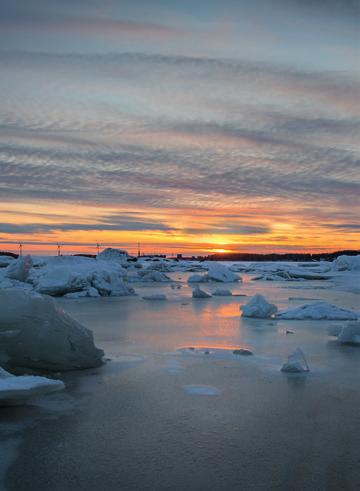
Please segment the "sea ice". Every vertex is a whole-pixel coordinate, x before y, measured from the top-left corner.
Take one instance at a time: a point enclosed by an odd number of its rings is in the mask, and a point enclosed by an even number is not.
[[[32,267],[33,263],[30,255],[26,255],[28,256],[20,257],[15,261],[10,263],[6,270],[5,275],[7,278],[24,282],[27,280],[30,270]]]
[[[332,264],[333,270],[340,271],[359,271],[360,269],[360,255],[355,256],[351,256],[343,255],[335,259]]]
[[[297,348],[294,352],[289,355],[286,363],[282,366],[281,371],[289,373],[302,373],[310,371],[304,354],[300,348]]]
[[[18,332],[13,336],[1,336],[0,355],[0,361],[10,366],[40,368],[57,371],[96,367],[102,364],[103,351],[95,347],[92,332],[66,314],[52,298],[35,292],[29,292],[17,289],[0,289],[0,333],[11,331]]]
[[[124,263],[125,262],[130,258],[129,254],[124,250],[113,248],[107,248],[97,255],[96,259],[100,261],[108,261]]]
[[[217,288],[213,293],[214,296],[232,296],[232,294],[231,290],[224,288]]]
[[[355,320],[358,318],[358,314],[353,311],[341,308],[323,301],[315,302],[307,304],[279,313],[276,317],[280,319],[297,320],[308,319],[319,320],[323,319],[332,320]]]
[[[165,294],[152,294],[148,295],[144,295],[142,298],[145,300],[157,300],[161,301],[163,300],[167,300],[167,298]]]
[[[64,266],[60,267],[46,268],[43,275],[41,275],[35,285],[36,290],[40,293],[55,296],[59,296],[75,292],[80,291],[88,286],[88,282],[86,278],[76,275],[73,268]]]
[[[65,386],[63,382],[59,380],[55,380],[40,376],[14,376],[0,367],[0,406],[5,405],[15,405],[24,404],[28,398],[36,396],[50,393],[64,389]]]
[[[351,322],[353,323],[348,323],[345,327],[344,325],[338,335],[337,339],[340,343],[345,344],[355,344],[360,345],[360,322]]]
[[[192,292],[192,297],[195,298],[210,298],[211,296],[212,295],[208,293],[203,290],[201,290],[198,286],[194,288]]]
[[[141,270],[137,272],[138,276],[137,281],[148,282],[168,282],[172,280],[164,273],[160,271],[145,269],[146,270]]]
[[[221,282],[235,282],[242,281],[239,275],[231,271],[225,265],[218,263],[214,262],[210,262],[207,264],[208,268],[207,278],[210,280]]]
[[[205,275],[194,274],[188,277],[188,283],[199,283],[206,282],[208,281],[208,277]]]
[[[274,317],[278,309],[275,305],[270,303],[260,294],[257,294],[251,298],[247,304],[241,306],[240,308],[242,312],[242,317],[266,318],[270,318]]]
[[[1,255],[0,256],[0,268],[5,268],[11,264],[11,263],[15,261],[15,258],[11,256]]]

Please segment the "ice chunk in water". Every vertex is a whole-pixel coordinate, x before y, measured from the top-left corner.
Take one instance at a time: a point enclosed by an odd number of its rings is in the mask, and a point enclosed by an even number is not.
[[[282,366],[281,371],[289,373],[300,373],[309,372],[310,370],[303,352],[299,347],[294,352],[289,355],[286,363]]]
[[[208,293],[203,290],[202,290],[198,287],[197,287],[193,289],[192,293],[192,297],[195,298],[210,298],[211,296],[212,295]]]
[[[144,295],[142,298],[145,300],[167,300],[167,298],[165,294],[152,294],[150,295]]]
[[[265,318],[269,318],[274,317],[278,309],[275,305],[270,303],[260,294],[256,294],[255,296],[250,299],[248,303],[240,307],[243,317]]]
[[[342,328],[338,335],[338,341],[343,344],[356,344],[360,345],[360,322],[352,322],[343,327]]]

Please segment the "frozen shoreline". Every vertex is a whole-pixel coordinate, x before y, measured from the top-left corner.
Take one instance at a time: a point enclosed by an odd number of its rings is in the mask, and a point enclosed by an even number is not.
[[[96,343],[112,359],[104,367],[66,374],[63,378],[68,388],[66,393],[43,398],[28,407],[4,410],[3,418],[15,426],[26,418],[30,423],[3,436],[5,441],[15,438],[18,443],[16,460],[10,466],[5,480],[7,489],[29,489],[29,479],[35,489],[120,489],[164,489],[176,485],[180,489],[205,487],[237,489],[240,482],[244,489],[334,489],[347,479],[351,486],[360,483],[360,472],[356,466],[359,442],[354,430],[357,424],[357,409],[360,399],[357,389],[360,364],[360,348],[337,345],[327,334],[328,324],[342,324],[342,321],[286,320],[240,318],[239,305],[258,291],[281,309],[302,305],[305,295],[308,302],[323,300],[347,309],[358,310],[359,296],[329,282],[306,282],[250,281],[251,275],[241,273],[245,283],[231,285],[233,296],[192,299],[187,279],[190,273],[176,272],[169,275],[183,286],[179,291],[167,283],[136,284],[137,296],[67,299],[57,300],[75,319],[93,330]],[[297,346],[301,346],[307,356],[311,372],[304,376],[282,374],[280,369],[287,356]],[[254,353],[251,357],[222,356],[221,352],[193,356],[184,354],[178,349],[193,346],[249,349]],[[160,302],[142,300],[143,295],[166,294],[168,300]],[[214,292],[218,283],[207,283],[206,288]],[[295,297],[294,286],[307,292]],[[293,331],[294,335],[286,335],[286,329]]]

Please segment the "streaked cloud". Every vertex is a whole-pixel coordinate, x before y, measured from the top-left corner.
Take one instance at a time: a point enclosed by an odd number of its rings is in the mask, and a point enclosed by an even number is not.
[[[354,37],[357,6],[352,2],[329,2],[326,10],[321,2],[274,1],[271,7],[265,1],[211,3],[206,10],[204,2],[175,2],[165,8],[163,2],[121,2],[105,1],[100,12],[95,1],[54,2],[16,0],[4,3],[0,36],[0,194],[5,204],[0,211],[2,241],[36,237],[45,244],[61,235],[70,244],[89,243],[97,233],[106,243],[142,240],[149,244],[180,244],[185,248],[190,240],[196,248],[211,250],[211,242],[255,248],[297,247],[320,247],[329,241],[345,246],[356,239],[360,203],[359,190],[360,71],[355,61]],[[71,214],[81,206],[81,220]],[[45,203],[46,209],[38,210],[39,203]]]

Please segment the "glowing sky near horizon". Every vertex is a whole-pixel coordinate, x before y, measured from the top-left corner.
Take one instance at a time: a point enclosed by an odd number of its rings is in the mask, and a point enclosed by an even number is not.
[[[204,253],[215,251],[310,251],[360,248],[360,211],[360,2],[356,0],[341,1],[273,0],[172,1],[158,0],[119,1],[73,0],[2,0],[0,8],[0,249],[16,251],[20,241],[29,252],[52,252],[57,241],[63,244],[63,252],[94,251],[94,243],[136,249],[139,241],[143,251]]]

